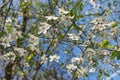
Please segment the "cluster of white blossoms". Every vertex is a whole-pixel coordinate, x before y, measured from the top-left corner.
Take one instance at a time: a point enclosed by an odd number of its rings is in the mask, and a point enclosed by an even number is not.
[[[68,74],[69,73],[74,72],[72,71],[77,69],[77,66],[73,64],[70,64],[66,65],[66,66]]]
[[[14,47],[14,49],[18,54],[19,52],[19,56],[22,57],[26,57],[28,52],[26,52],[28,51],[23,48]]]
[[[3,60],[8,61],[6,60],[13,62],[14,62],[14,61],[16,57],[17,56],[13,53],[15,52],[9,52],[3,55]]]
[[[51,26],[50,24],[42,22],[40,22],[40,25],[38,33],[39,34],[44,33],[42,34],[47,34],[48,30]]]
[[[59,56],[55,54],[54,55],[50,55],[49,59],[50,57],[50,60],[48,61],[52,62],[52,61],[56,62],[60,62],[59,61],[60,56]]]
[[[41,56],[40,61],[41,65],[42,63],[46,64],[48,60],[48,59],[45,54]]]
[[[84,58],[80,57],[73,57],[71,60],[71,61],[74,65],[75,63],[78,64],[82,64],[80,63],[84,62]]]
[[[91,23],[95,25],[90,29],[99,30],[97,31],[101,31],[105,29],[106,29],[106,24],[107,22],[105,18],[101,17],[98,17],[96,18],[89,23]]]
[[[79,40],[79,36],[73,33],[68,33],[69,39],[74,40]]]
[[[28,47],[33,51],[39,52],[38,45],[39,47],[38,43],[39,45],[39,37],[35,36],[34,35],[29,33],[28,35],[29,37],[29,41],[28,39],[29,43]]]

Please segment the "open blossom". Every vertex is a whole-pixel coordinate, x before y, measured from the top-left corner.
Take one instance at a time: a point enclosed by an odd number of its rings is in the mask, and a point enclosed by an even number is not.
[[[107,50],[102,50],[102,54],[107,55],[111,53]]]
[[[57,20],[59,18],[55,16],[46,16],[44,17],[48,20]]]
[[[55,54],[53,55],[51,55],[50,58],[50,62],[55,61],[55,62],[59,62],[59,60],[60,56],[58,56]]]
[[[30,38],[29,37],[29,42],[35,45],[37,45],[39,41],[39,37],[35,36],[34,35],[29,33],[28,35]]]
[[[49,59],[45,56],[47,55],[42,55],[40,60],[41,62],[40,61],[41,64],[44,63],[46,64],[48,60]]]
[[[69,38],[73,40],[79,40],[79,36],[77,36],[77,35],[72,33],[68,33]]]
[[[40,25],[38,34],[42,34],[40,33],[46,34],[48,29],[49,29],[51,25],[48,24],[43,22],[42,24],[42,22],[40,23],[41,27]]]
[[[89,71],[90,73],[94,73],[95,72],[95,68],[90,68]]]
[[[87,48],[86,53],[91,54],[95,54],[96,52],[91,48]]]
[[[65,67],[68,69],[68,72],[72,72],[72,70],[78,69],[76,68],[78,67],[73,64],[69,64]]]
[[[16,57],[16,56],[13,52],[9,52],[3,55],[5,56],[3,57],[5,60],[9,60],[14,61]]]
[[[87,71],[87,68],[86,67],[82,68],[84,67],[80,68],[79,67],[76,71],[77,77],[79,78],[84,75],[84,73],[88,72]]]
[[[19,48],[15,47],[14,49],[18,54],[19,52],[20,57],[25,56],[27,55],[27,51],[23,48]]]
[[[71,61],[72,63],[76,63],[79,64],[85,60],[81,57],[73,57]]]
[[[59,8],[59,14],[61,15],[66,14],[70,11],[68,11],[62,8]]]

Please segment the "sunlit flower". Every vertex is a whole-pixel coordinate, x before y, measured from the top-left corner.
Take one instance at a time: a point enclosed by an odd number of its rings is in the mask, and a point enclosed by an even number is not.
[[[90,68],[89,71],[90,73],[94,73],[95,72],[95,68]]]
[[[59,14],[61,15],[66,14],[70,11],[68,11],[62,8],[59,8]]]
[[[29,67],[30,66],[29,63],[24,63],[24,67]]]
[[[59,18],[57,17],[52,15],[50,16],[46,16],[44,17],[48,20],[57,20]]]
[[[72,63],[76,63],[79,64],[85,60],[81,57],[73,57],[71,60]]]
[[[102,50],[102,54],[107,55],[111,53],[107,50]]]
[[[87,48],[86,51],[86,53],[91,54],[95,54],[96,52],[91,48]]]
[[[72,33],[68,33],[69,38],[73,40],[79,40],[79,36],[77,36],[77,35]]]
[[[43,22],[42,24],[42,22],[40,23],[41,27],[40,25],[38,34],[42,34],[40,33],[46,34],[48,29],[49,29],[51,25],[48,24]]]
[[[16,57],[16,56],[13,52],[9,52],[5,54],[4,55],[4,59],[7,60],[14,61]]]
[[[41,64],[44,63],[46,64],[48,60],[49,59],[45,56],[47,55],[45,55],[41,56],[41,60],[40,58],[41,63],[40,61]]]
[[[68,72],[72,72],[73,70],[78,69],[76,68],[78,67],[73,64],[69,64],[65,67],[68,69]]]
[[[84,67],[80,68],[79,67],[76,71],[77,77],[79,78],[84,75],[84,73],[88,72],[87,71],[87,68],[86,67],[82,68]]]
[[[50,58],[50,62],[55,61],[55,62],[59,62],[59,60],[60,56],[58,56],[55,54],[53,55],[51,55]]]

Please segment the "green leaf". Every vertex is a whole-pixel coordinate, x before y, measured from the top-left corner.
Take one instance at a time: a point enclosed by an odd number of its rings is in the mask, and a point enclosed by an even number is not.
[[[34,56],[34,54],[30,54],[27,58],[26,56],[26,61],[29,61],[27,62],[31,61]]]
[[[6,33],[7,32],[0,32],[0,38],[2,38]]]
[[[114,48],[114,46],[110,45],[108,40],[104,40],[97,45],[102,48],[106,48],[109,49],[110,48]]]
[[[101,74],[96,77],[98,78],[102,78],[102,74]]]
[[[117,57],[118,60],[120,60],[120,51],[118,51],[114,50],[111,55],[111,57],[110,55],[111,59],[113,59]]]
[[[12,29],[10,25],[6,25],[6,27],[9,33],[10,32],[11,34],[12,30]]]
[[[109,74],[105,72],[104,75],[109,77],[110,75]]]
[[[98,62],[94,62],[93,67],[94,67],[98,66]]]
[[[88,77],[88,74],[85,72],[83,75],[86,77]]]
[[[111,26],[113,28],[118,26],[118,22],[114,22]]]
[[[63,61],[61,64],[62,67],[65,67],[65,63]]]

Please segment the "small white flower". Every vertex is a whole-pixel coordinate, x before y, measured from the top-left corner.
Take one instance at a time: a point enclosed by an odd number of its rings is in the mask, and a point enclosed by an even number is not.
[[[95,54],[95,51],[91,48],[87,48],[86,53],[91,54]]]
[[[69,64],[65,67],[69,70],[73,70],[78,69],[76,68],[78,67],[73,64]]]
[[[30,65],[28,63],[24,63],[24,67],[29,67]]]
[[[9,52],[5,54],[4,53],[4,58],[5,60],[9,60],[14,61],[16,57],[16,56],[13,52]]]
[[[102,54],[107,55],[111,53],[107,50],[102,50]]]
[[[95,72],[95,68],[90,68],[89,71],[90,73],[94,73]]]
[[[50,58],[50,62],[55,61],[55,62],[59,62],[59,60],[60,56],[58,56],[55,54],[53,55],[51,55]]]
[[[38,34],[42,34],[40,33],[46,34],[48,29],[49,29],[51,25],[50,25],[46,23],[40,23],[41,25],[39,29],[39,30]]]
[[[68,33],[69,38],[73,40],[79,40],[79,38],[76,34],[70,33]]]
[[[41,55],[41,64],[44,63],[46,64],[48,60],[49,59],[45,56],[47,55],[43,55],[42,57]]]
[[[48,20],[57,20],[59,18],[55,16],[46,16],[44,17]]]
[[[62,8],[59,8],[59,11],[60,15],[66,14],[70,11],[68,11]]]
[[[84,61],[85,60],[81,57],[75,57],[71,59],[71,62],[74,63],[80,64],[80,63]]]

